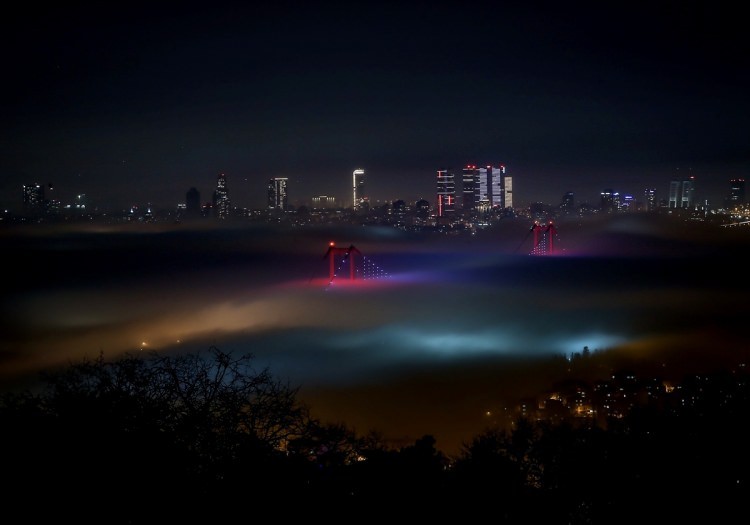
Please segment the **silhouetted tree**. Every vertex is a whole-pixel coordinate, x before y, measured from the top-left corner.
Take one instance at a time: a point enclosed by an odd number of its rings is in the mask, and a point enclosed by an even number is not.
[[[210,508],[214,516],[221,506],[206,507],[212,500],[250,489],[262,494],[304,486],[307,472],[292,465],[285,451],[286,444],[312,428],[307,408],[296,400],[297,391],[273,378],[267,370],[255,371],[250,354],[235,358],[212,346],[208,354],[131,356],[109,363],[101,358],[74,363],[60,372],[44,374],[41,394],[6,394],[2,403],[3,450],[12,450],[12,460],[6,463],[5,474],[19,481],[11,491],[20,499],[33,488],[39,491],[37,497],[54,501],[59,506],[56,516],[75,516],[78,522],[106,507],[109,522],[136,522],[160,516],[186,516],[194,518]]]

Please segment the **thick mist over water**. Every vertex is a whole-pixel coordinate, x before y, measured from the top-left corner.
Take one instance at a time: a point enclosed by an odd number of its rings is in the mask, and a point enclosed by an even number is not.
[[[0,376],[6,385],[84,357],[113,359],[130,352],[201,352],[213,344],[226,352],[254,354],[257,365],[300,387],[300,395],[321,418],[351,424],[360,431],[379,430],[387,436],[408,440],[429,432],[437,437],[439,446],[449,450],[487,424],[485,413],[509,401],[545,388],[547,358],[589,350],[674,367],[697,368],[744,358],[748,341],[744,328],[748,229],[730,229],[646,214],[559,222],[553,255],[531,256],[530,222],[515,218],[476,235],[412,234],[389,228],[353,226],[285,230],[257,225],[189,226],[67,227],[26,226],[2,231],[7,276],[2,305],[3,342],[0,351]],[[336,277],[330,282],[326,252],[331,241],[338,247],[356,246],[355,264],[379,270],[381,279],[349,281],[347,261],[335,260]]]

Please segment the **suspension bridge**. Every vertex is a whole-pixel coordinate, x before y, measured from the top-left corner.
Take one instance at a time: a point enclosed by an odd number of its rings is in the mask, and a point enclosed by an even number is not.
[[[322,259],[328,259],[328,276],[327,287],[343,281],[350,283],[358,281],[384,280],[390,278],[390,274],[374,261],[366,256],[352,244],[347,247],[338,247],[332,240]],[[551,220],[545,226],[535,221],[519,247],[528,242],[528,238],[533,236],[533,243],[529,255],[536,256],[554,254],[557,240],[557,230]]]
[[[530,255],[548,255],[554,253],[554,248],[557,235],[557,230],[552,221],[549,221],[548,224],[543,226],[537,221],[532,226],[530,230],[533,234],[534,238],[533,246]]]
[[[328,286],[332,285],[335,281],[340,282],[343,280],[349,281],[362,280],[382,280],[391,277],[387,272],[370,258],[366,256],[358,249],[353,244],[345,248],[336,246],[334,242],[330,242],[327,250],[323,257],[329,261],[329,271]]]

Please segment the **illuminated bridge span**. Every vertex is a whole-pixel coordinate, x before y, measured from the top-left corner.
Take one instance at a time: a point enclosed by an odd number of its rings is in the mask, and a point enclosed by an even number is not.
[[[323,258],[329,258],[329,285],[333,283],[335,279],[342,278],[350,281],[359,280],[368,280],[389,278],[388,274],[372,260],[365,256],[353,245],[346,248],[336,247],[334,242],[330,242],[328,249]]]
[[[530,255],[548,255],[554,253],[554,246],[557,235],[557,230],[551,220],[547,225],[543,226],[536,220],[534,224],[530,229],[529,234],[533,233],[533,246],[530,252]]]

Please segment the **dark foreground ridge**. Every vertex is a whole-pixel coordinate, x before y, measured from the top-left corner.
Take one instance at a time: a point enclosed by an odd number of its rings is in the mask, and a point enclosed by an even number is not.
[[[617,523],[657,519],[709,519],[715,522],[742,510],[748,494],[748,431],[744,419],[750,404],[749,378],[744,366],[703,375],[690,375],[653,397],[640,387],[638,399],[604,419],[519,417],[509,429],[489,428],[469,441],[457,457],[446,457],[430,434],[405,447],[391,448],[375,431],[361,437],[344,424],[329,424],[313,419],[293,388],[276,380],[267,370],[254,370],[251,354],[237,358],[212,346],[208,353],[174,357],[140,354],[115,361],[85,360],[44,376],[42,390],[4,393],[1,410],[5,512],[33,520],[50,518],[102,523],[141,523],[228,519],[319,517],[335,522],[417,515],[422,519],[471,518],[486,516],[499,523]],[[615,374],[620,401],[626,395],[620,374]]]

